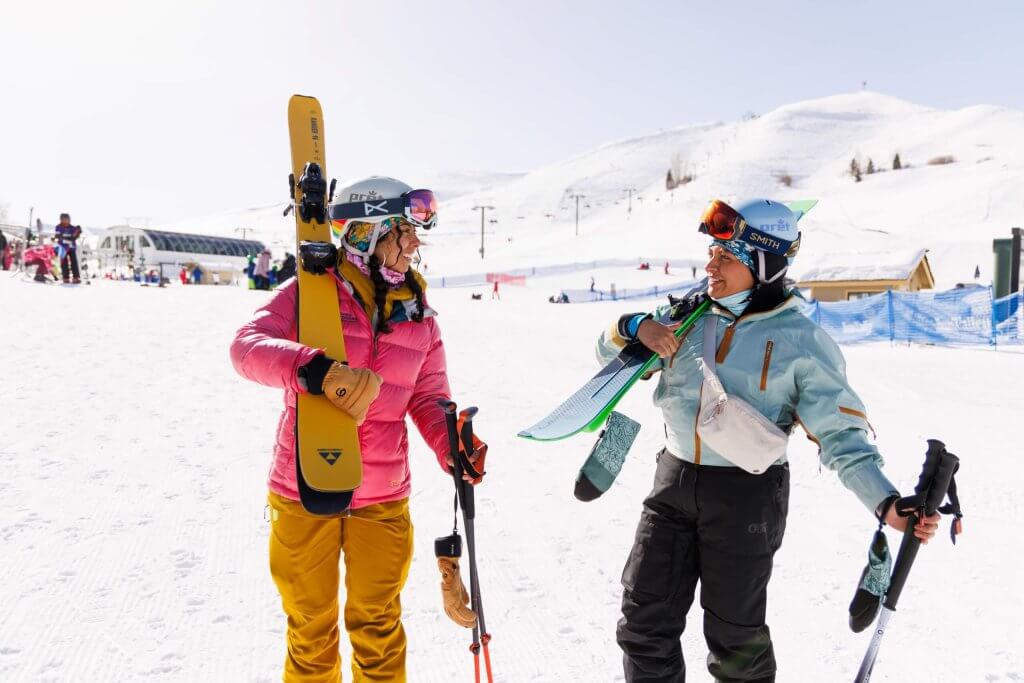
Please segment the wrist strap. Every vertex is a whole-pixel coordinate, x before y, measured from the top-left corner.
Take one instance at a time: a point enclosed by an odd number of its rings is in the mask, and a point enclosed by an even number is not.
[[[880,530],[884,526],[886,517],[890,508],[899,499],[899,495],[892,495],[882,501],[876,509],[876,516],[879,523]]]

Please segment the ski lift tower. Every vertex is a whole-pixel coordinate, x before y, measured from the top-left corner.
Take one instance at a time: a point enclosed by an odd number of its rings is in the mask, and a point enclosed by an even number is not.
[[[586,197],[582,194],[575,192],[571,194],[570,193],[569,198],[575,200],[575,236],[578,237],[579,235],[579,200]]]
[[[485,227],[485,218],[487,210],[495,210],[495,206],[485,205],[477,205],[471,209],[475,211],[479,210],[481,213],[481,245],[479,251],[482,260],[484,259],[485,251],[484,243]]]

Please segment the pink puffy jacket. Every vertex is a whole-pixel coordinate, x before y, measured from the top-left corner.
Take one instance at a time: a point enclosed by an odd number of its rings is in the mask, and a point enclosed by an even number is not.
[[[450,397],[444,350],[438,326],[432,315],[421,322],[390,322],[392,332],[374,338],[370,320],[346,283],[338,278],[338,292],[346,352],[351,366],[370,368],[384,378],[379,396],[371,405],[365,422],[359,428],[363,473],[362,483],[353,496],[352,509],[406,498],[411,494],[406,415],[410,415],[427,444],[431,447],[445,471],[448,446],[445,416],[437,401]],[[303,391],[297,383],[297,370],[323,351],[298,343],[295,317],[297,282],[294,278],[279,288],[268,302],[256,311],[254,318],[238,330],[230,349],[232,364],[241,376],[265,385],[284,389],[284,408],[280,417],[268,485],[273,492],[293,500],[299,500],[296,481],[294,436],[297,392]]]

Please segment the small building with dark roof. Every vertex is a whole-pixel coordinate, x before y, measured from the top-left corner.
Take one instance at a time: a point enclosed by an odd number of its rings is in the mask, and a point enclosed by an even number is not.
[[[230,282],[246,268],[248,256],[256,256],[265,249],[263,242],[229,237],[173,232],[122,225],[108,228],[100,235],[94,255],[101,271],[125,272],[136,269],[145,272],[156,270],[164,277],[173,278],[183,265],[190,269],[198,264],[203,274],[203,282],[213,282],[215,272],[221,282]]]

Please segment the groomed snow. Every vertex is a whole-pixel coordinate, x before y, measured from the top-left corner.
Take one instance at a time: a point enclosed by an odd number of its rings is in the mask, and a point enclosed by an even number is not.
[[[236,377],[226,352],[234,331],[268,295],[227,287],[152,288],[104,282],[75,289],[36,285],[0,274],[0,298],[3,302],[0,476],[0,681],[280,681],[285,621],[267,568],[265,482],[281,394]],[[651,478],[661,430],[660,416],[650,403],[651,384],[641,384],[621,407],[644,426],[617,484],[599,500],[584,505],[571,497],[575,474],[592,444],[590,434],[551,444],[528,443],[513,436],[595,371],[591,344],[611,318],[654,302],[551,306],[547,294],[588,281],[589,272],[502,289],[502,301],[471,301],[467,289],[429,292],[444,331],[456,401],[479,405],[478,433],[491,444],[487,480],[478,490],[478,553],[497,681],[621,681],[620,654],[614,640],[622,568]],[[873,681],[1018,681],[1024,679],[1024,651],[1018,626],[1024,603],[1017,574],[1024,548],[1015,518],[1020,508],[1020,409],[1013,392],[1024,383],[1024,356],[1004,351],[878,345],[845,348],[850,377],[865,401],[892,479],[905,491],[915,482],[928,437],[940,437],[964,462],[959,481],[967,531],[955,548],[944,537],[922,550],[882,647]],[[829,472],[818,472],[813,445],[799,435],[790,442],[793,482],[787,535],[776,562],[768,610],[783,682],[852,680],[870,636],[848,632],[846,611],[874,527],[872,518]],[[411,681],[471,681],[470,636],[442,614],[431,542],[451,529],[451,486],[418,436],[411,436],[415,557],[403,599]],[[699,608],[692,609],[683,645],[692,681],[707,681]]]

